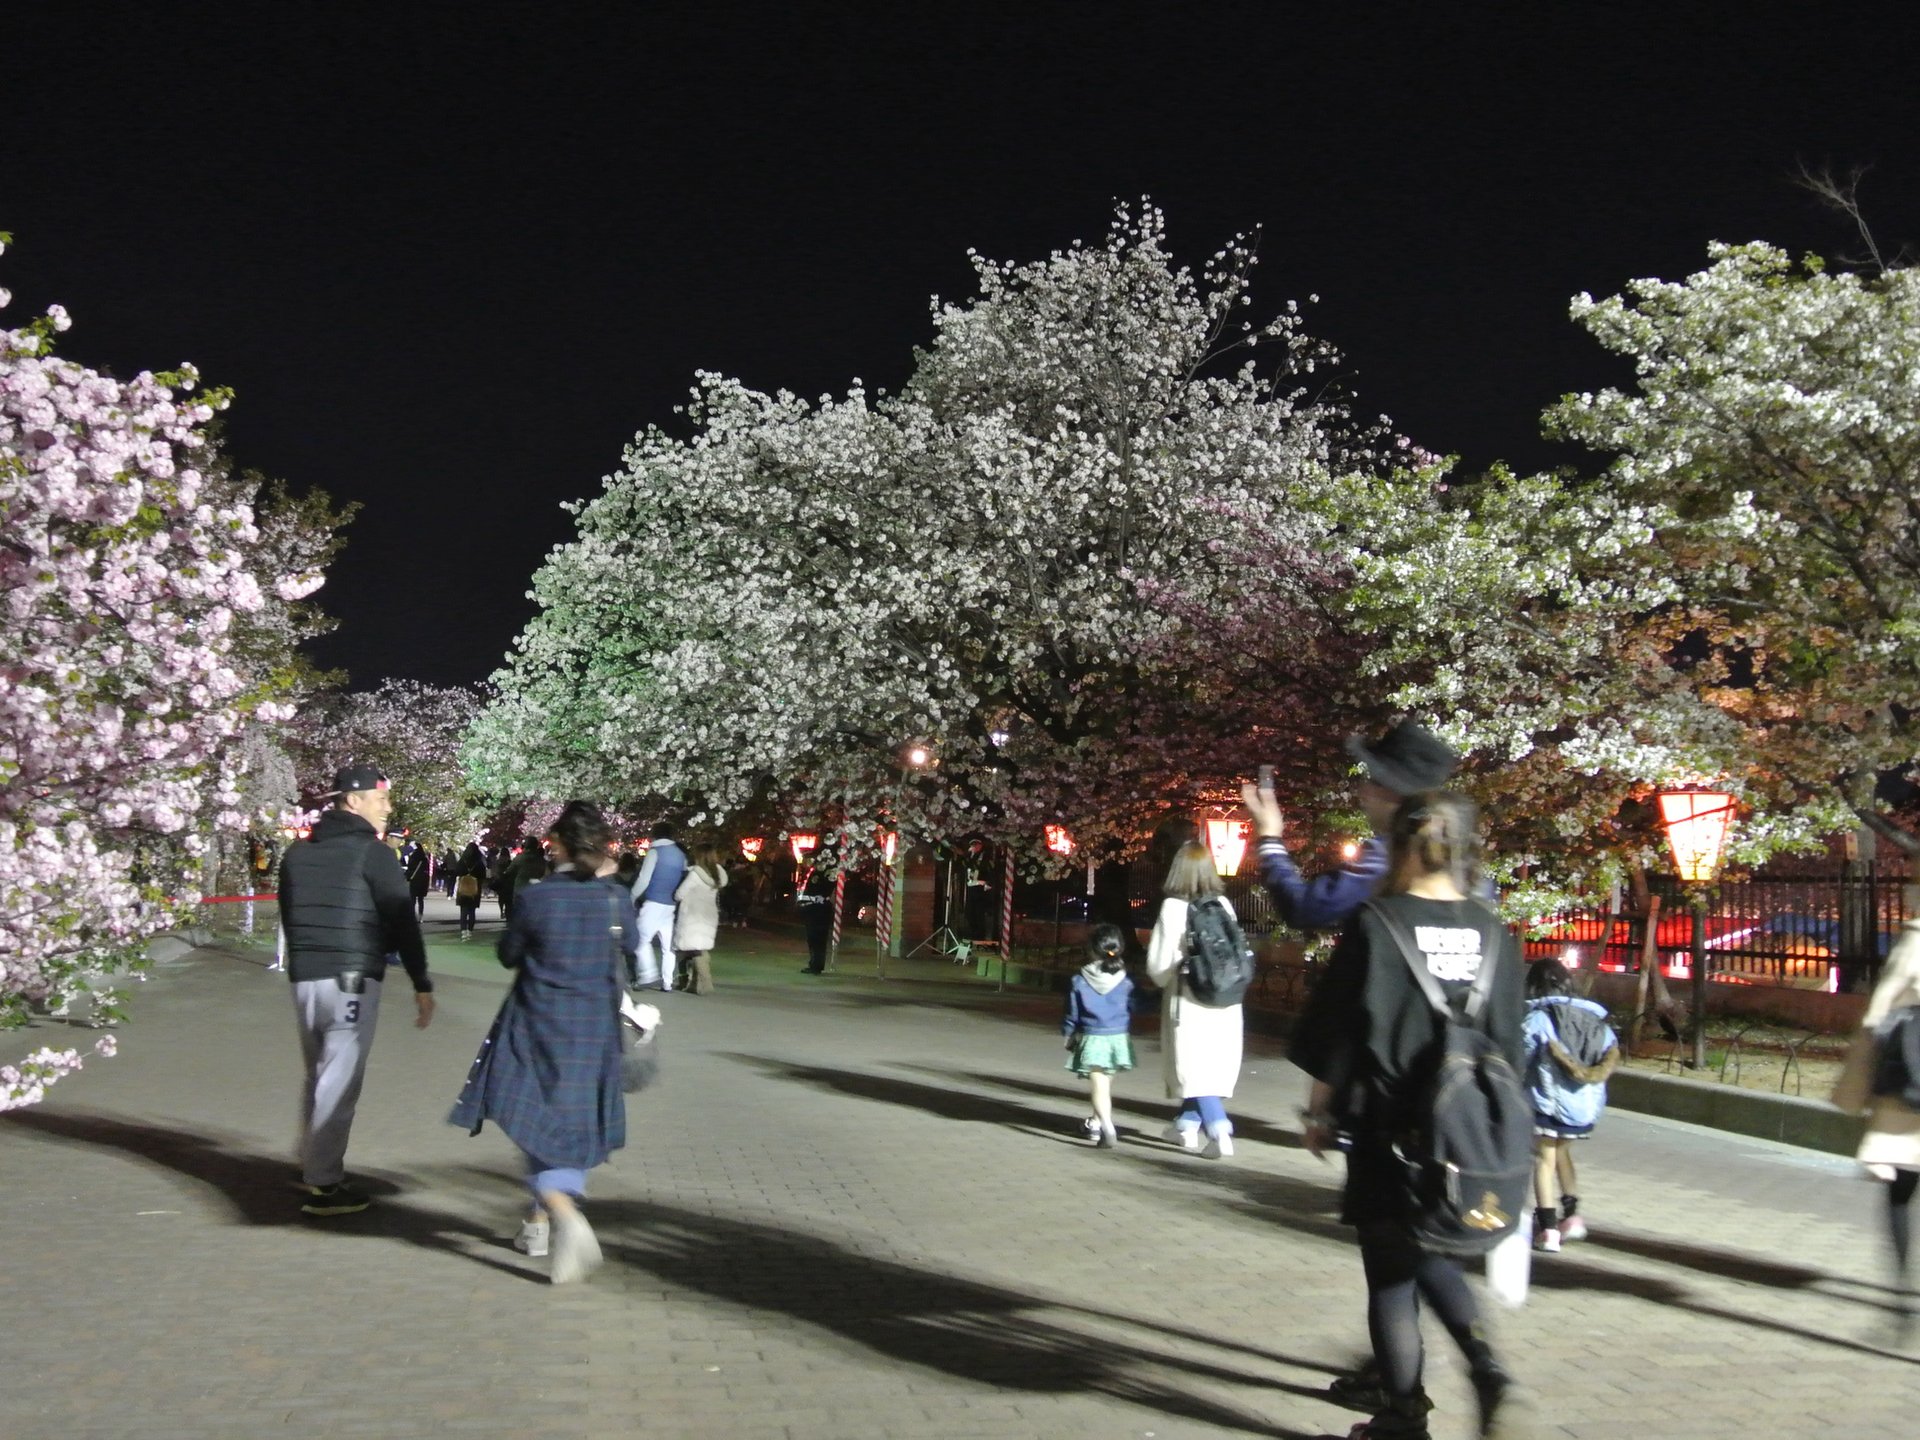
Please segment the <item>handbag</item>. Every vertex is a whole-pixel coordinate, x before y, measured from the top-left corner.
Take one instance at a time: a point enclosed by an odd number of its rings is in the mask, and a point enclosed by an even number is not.
[[[615,992],[620,998],[617,1024],[619,1034],[621,1085],[623,1092],[631,1094],[644,1089],[657,1078],[659,1011],[653,1006],[636,1004],[627,992],[627,958],[621,942],[626,924],[621,914],[623,898],[619,893],[609,893],[610,931],[610,954]]]

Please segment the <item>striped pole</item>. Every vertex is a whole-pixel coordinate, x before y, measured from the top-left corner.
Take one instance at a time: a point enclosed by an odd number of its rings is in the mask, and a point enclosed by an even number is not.
[[[879,978],[885,979],[884,961],[892,942],[895,874],[893,865],[887,862],[883,855],[880,867],[876,898],[876,973]]]
[[[832,968],[837,960],[837,952],[841,942],[844,914],[846,877],[844,870],[836,873],[835,880],[828,963],[828,967]]]
[[[1001,967],[999,988],[1004,990],[1013,936],[1013,922],[1015,863],[1011,847],[1006,851],[1001,916],[1000,943]]]

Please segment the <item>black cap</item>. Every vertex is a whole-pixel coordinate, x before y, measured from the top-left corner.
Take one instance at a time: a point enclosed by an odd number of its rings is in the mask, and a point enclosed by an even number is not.
[[[1402,720],[1379,739],[1369,744],[1361,735],[1350,736],[1346,744],[1347,751],[1366,768],[1370,780],[1404,797],[1441,788],[1449,781],[1459,761],[1459,755],[1423,726],[1411,720]]]
[[[390,789],[389,779],[375,766],[347,766],[336,772],[331,793],[336,796],[352,792]]]

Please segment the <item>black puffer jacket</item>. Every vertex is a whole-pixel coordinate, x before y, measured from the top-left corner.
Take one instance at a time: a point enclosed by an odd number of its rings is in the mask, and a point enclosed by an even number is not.
[[[358,970],[377,980],[384,977],[387,956],[397,953],[418,992],[432,990],[421,932],[401,863],[368,821],[344,809],[333,808],[323,815],[308,840],[290,846],[282,862],[279,887],[281,919],[288,940],[288,977],[294,982],[323,979]]]

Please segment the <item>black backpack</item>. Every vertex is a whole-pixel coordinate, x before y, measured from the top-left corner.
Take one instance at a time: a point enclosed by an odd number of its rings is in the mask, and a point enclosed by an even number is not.
[[[1458,1015],[1404,927],[1376,903],[1366,906],[1386,928],[1442,1025],[1442,1058],[1426,1092],[1415,1100],[1413,1128],[1395,1138],[1395,1151],[1407,1168],[1409,1224],[1424,1249],[1454,1255],[1485,1254],[1513,1231],[1527,1208],[1532,1173],[1533,1127],[1531,1109],[1518,1075],[1494,1041],[1475,1024],[1491,997],[1498,953],[1489,948]]]
[[[1181,971],[1187,991],[1197,1003],[1223,1007],[1241,1003],[1255,976],[1254,958],[1231,908],[1218,899],[1209,898],[1189,904],[1186,933],[1186,958]]]
[[[1874,1063],[1871,1089],[1874,1096],[1894,1096],[1911,1109],[1920,1110],[1920,1005],[1908,1005],[1892,1012],[1880,1029],[1874,1040]]]

